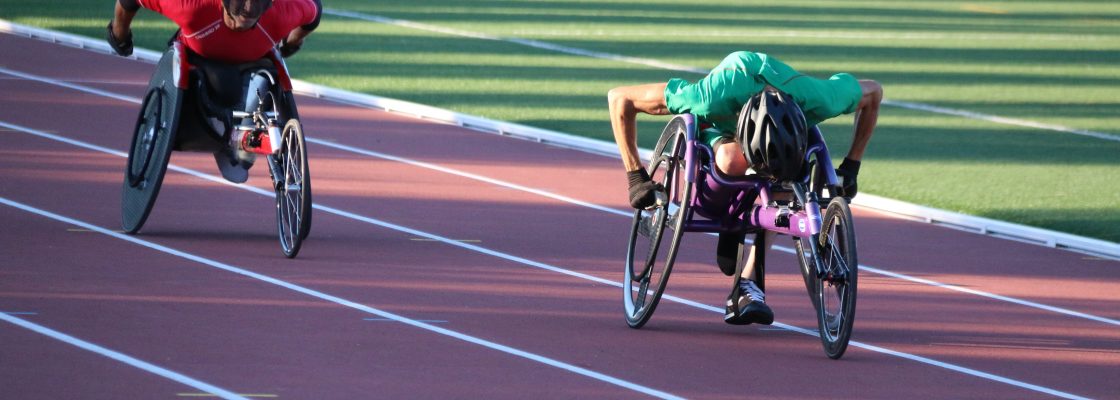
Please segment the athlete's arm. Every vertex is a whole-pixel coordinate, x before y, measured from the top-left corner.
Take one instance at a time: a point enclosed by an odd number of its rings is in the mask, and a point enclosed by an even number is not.
[[[856,161],[860,161],[876,126],[880,106],[883,96],[883,90],[880,84],[873,80],[861,80],[859,81],[863,94],[855,112],[853,140],[850,149],[846,158]]]
[[[654,115],[667,115],[669,112],[665,102],[664,93],[667,83],[653,83],[647,84],[614,88],[608,92],[609,111],[613,134],[627,172],[640,170],[642,166],[638,153],[636,141],[636,116],[638,112]]]
[[[836,169],[836,173],[841,180],[842,195],[850,199],[855,197],[858,192],[858,175],[863,154],[872,135],[877,122],[879,108],[883,95],[882,87],[878,82],[871,80],[859,80],[863,94],[855,112],[854,131],[852,143],[848,154],[842,162]]]
[[[131,54],[133,50],[133,44],[132,35],[130,27],[132,21],[140,7],[137,0],[118,0],[115,5],[114,10],[114,15],[108,27],[108,42],[116,53],[123,56],[127,56]]]
[[[303,44],[304,39],[313,31],[318,27],[321,18],[322,10],[321,0],[314,0],[316,11],[313,21],[304,25],[298,27],[293,30],[285,37],[280,46],[281,54],[285,57],[289,57],[299,50]]]

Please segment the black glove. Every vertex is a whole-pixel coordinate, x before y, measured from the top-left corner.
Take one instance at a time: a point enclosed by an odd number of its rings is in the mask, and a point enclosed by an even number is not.
[[[841,178],[841,191],[840,195],[849,199],[854,198],[858,191],[857,180],[857,176],[862,162],[845,158],[839,167],[835,171],[837,176]]]
[[[629,185],[629,197],[631,206],[637,209],[645,209],[653,206],[656,202],[656,192],[661,190],[661,186],[653,181],[644,169],[626,172]]]
[[[288,42],[287,38],[284,38],[278,46],[280,53],[283,58],[287,58],[293,55],[300,50],[302,44],[293,44]]]
[[[116,54],[127,57],[133,53],[134,47],[133,39],[131,33],[124,40],[120,40],[114,36],[112,21],[110,21],[107,27],[107,41]]]

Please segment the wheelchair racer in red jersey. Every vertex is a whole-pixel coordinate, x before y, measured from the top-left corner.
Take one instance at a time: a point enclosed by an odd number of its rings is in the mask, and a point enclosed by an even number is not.
[[[321,0],[117,0],[113,17],[107,28],[107,41],[118,55],[127,56],[133,53],[133,36],[130,28],[133,19],[141,7],[157,12],[174,22],[180,28],[173,40],[179,40],[190,53],[204,60],[227,65],[239,65],[259,61],[276,47],[283,57],[289,57],[300,49],[306,37],[318,26],[322,11]],[[214,153],[217,165],[226,179],[237,183],[246,182],[249,168],[254,163],[254,154],[232,147]],[[235,97],[244,97],[244,107],[235,107],[247,111],[255,108],[258,100],[253,90],[242,91]],[[241,91],[240,82],[232,85],[227,82],[217,85],[210,79],[211,89],[218,92]]]

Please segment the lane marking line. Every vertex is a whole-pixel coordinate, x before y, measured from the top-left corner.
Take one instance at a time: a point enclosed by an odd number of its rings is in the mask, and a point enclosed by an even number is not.
[[[461,242],[472,243],[481,243],[481,239],[451,239],[453,240]],[[434,242],[433,240],[425,238],[411,238],[408,240],[412,241],[423,242]]]
[[[212,394],[206,393],[176,393],[176,396],[181,397],[217,397]],[[276,398],[280,396],[274,394],[241,394],[239,395],[248,398]]]
[[[617,147],[612,143],[508,122],[492,120],[410,102],[326,87],[293,79],[294,92],[299,95],[365,108],[375,109],[441,123],[454,125],[480,132],[518,138],[558,147],[567,148],[618,159]],[[887,212],[902,218],[950,227],[965,227],[973,233],[1004,239],[1028,242],[1037,245],[1088,254],[1100,255],[1120,261],[1120,244],[1044,229],[998,221],[998,233],[990,230],[993,226],[989,219],[930,208],[866,194],[855,201],[855,205]],[[115,57],[108,44],[91,38],[17,24],[0,19],[0,31],[61,45],[75,47]],[[161,53],[145,49],[137,49],[129,59],[155,64]],[[642,158],[649,155],[649,149],[638,149]]]
[[[558,267],[467,243],[463,243],[434,234],[318,204],[313,204],[314,209],[357,221],[363,222],[415,236],[427,238],[453,246],[513,262],[623,289],[622,283]],[[849,345],[872,351],[1022,388],[1070,399],[1083,399],[1083,397],[973,369],[857,341],[850,341]],[[49,139],[53,139],[85,148],[126,157],[124,153],[99,146],[0,121],[1,126]],[[262,189],[230,183],[218,177],[170,164],[168,169],[272,198],[274,193]],[[663,299],[722,315],[723,309],[665,293]],[[148,247],[153,246],[166,247],[88,224],[80,223],[82,227]],[[395,315],[337,298],[331,297],[349,306],[381,316],[392,319]],[[774,321],[772,325],[819,338],[818,332]],[[400,322],[423,328],[439,329],[438,332],[452,336],[452,331],[400,317]],[[207,264],[208,259],[184,253],[173,253],[178,256],[220,268],[216,265]],[[302,287],[291,284],[274,284],[307,294],[297,289]],[[19,204],[1,197],[0,204]],[[249,277],[264,276],[242,269]],[[516,350],[504,347],[495,349],[501,351]],[[270,283],[283,281],[268,278]],[[79,222],[59,215],[69,221]],[[529,356],[511,353],[527,358]]]
[[[639,58],[560,45],[541,41],[511,37],[505,37],[387,17],[344,10],[324,8],[324,14],[426,31],[476,39],[514,43],[534,48],[568,54],[646,66],[662,69],[707,75],[710,70],[663,62],[655,59]],[[1120,142],[1120,136],[1106,133],[1002,116],[936,106],[922,103],[883,99],[881,104],[908,109],[962,117],[1000,124],[1055,131]]]
[[[673,34],[695,38],[702,37],[725,38],[795,38],[873,40],[929,40],[1036,41],[1084,42],[1114,40],[1113,36],[1086,34],[1014,34],[992,33],[985,34],[914,32],[880,32],[856,30],[794,30],[772,31],[742,31],[687,29],[685,30],[674,30]],[[549,29],[514,29],[509,32],[513,35],[520,35],[574,37],[665,37],[665,30],[627,29],[598,30],[576,29],[569,30]]]
[[[273,285],[326,301],[439,334],[577,374],[640,393],[663,399],[682,399],[681,397],[551,358],[437,326],[371,307],[352,301],[291,283],[286,281],[221,262],[107,229],[82,221],[57,214],[5,198],[0,196],[0,203],[21,210],[60,222],[80,227],[153,250]],[[0,319],[19,319],[1,314]],[[192,385],[206,392],[216,391]],[[232,393],[221,391],[228,394],[233,398],[241,398]],[[457,243],[447,239],[442,240]]]
[[[385,322],[396,322],[395,320],[383,318],[363,318],[364,321]],[[440,320],[418,319],[414,319],[417,321],[427,323],[447,323],[447,320]]]
[[[86,233],[91,232],[91,231],[83,229],[69,228],[65,230],[68,232],[81,233]],[[122,230],[116,230],[116,232],[121,233],[125,232]]]
[[[632,219],[633,213],[602,206],[560,195],[492,178],[453,169],[429,163],[350,146],[346,146],[314,139],[306,139],[306,141],[335,149],[401,163],[496,185],[507,188],[531,193],[559,201],[594,209],[611,214]],[[967,288],[912,276],[866,265],[860,263],[859,268],[872,273],[954,291],[981,296],[989,299],[998,300],[1075,317],[1087,319],[1120,327],[1120,320],[1107,318],[1072,310]],[[795,255],[796,251],[794,248],[773,244],[772,249]]]
[[[308,142],[357,154],[365,155],[450,174],[542,196],[564,202],[598,210],[615,215],[631,217],[632,213],[598,205],[569,197],[492,178],[437,165],[379,152],[346,146],[311,138],[304,138]],[[876,274],[962,293],[971,294],[991,299],[1103,323],[1120,327],[1120,320],[1095,315],[1068,309],[944,283],[894,272],[860,263],[859,268]],[[42,137],[128,158],[126,153],[78,141],[40,131]],[[30,134],[29,129],[0,121],[0,126]],[[795,255],[796,249],[773,244],[772,249]],[[65,87],[93,94],[97,93],[79,85],[70,85]],[[121,95],[124,101],[140,104],[140,99]],[[242,187],[224,180],[208,179],[213,181],[235,187]],[[193,171],[187,172],[172,164],[167,168],[194,175]],[[37,77],[39,82],[50,84],[55,80],[49,78]],[[7,69],[0,67],[0,73],[9,73]]]
[[[217,396],[226,399],[245,399],[244,397],[232,392],[168,369],[98,345],[55,330],[14,317],[0,312],[0,321],[4,321],[90,352],[95,353],[145,371]],[[0,203],[8,204],[7,199],[0,197]]]

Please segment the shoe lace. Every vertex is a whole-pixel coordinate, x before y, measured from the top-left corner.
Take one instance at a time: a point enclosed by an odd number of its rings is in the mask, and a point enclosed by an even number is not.
[[[746,297],[750,301],[765,302],[765,295],[763,291],[757,287],[757,285],[752,281],[748,280],[744,280],[740,285],[741,296]]]

